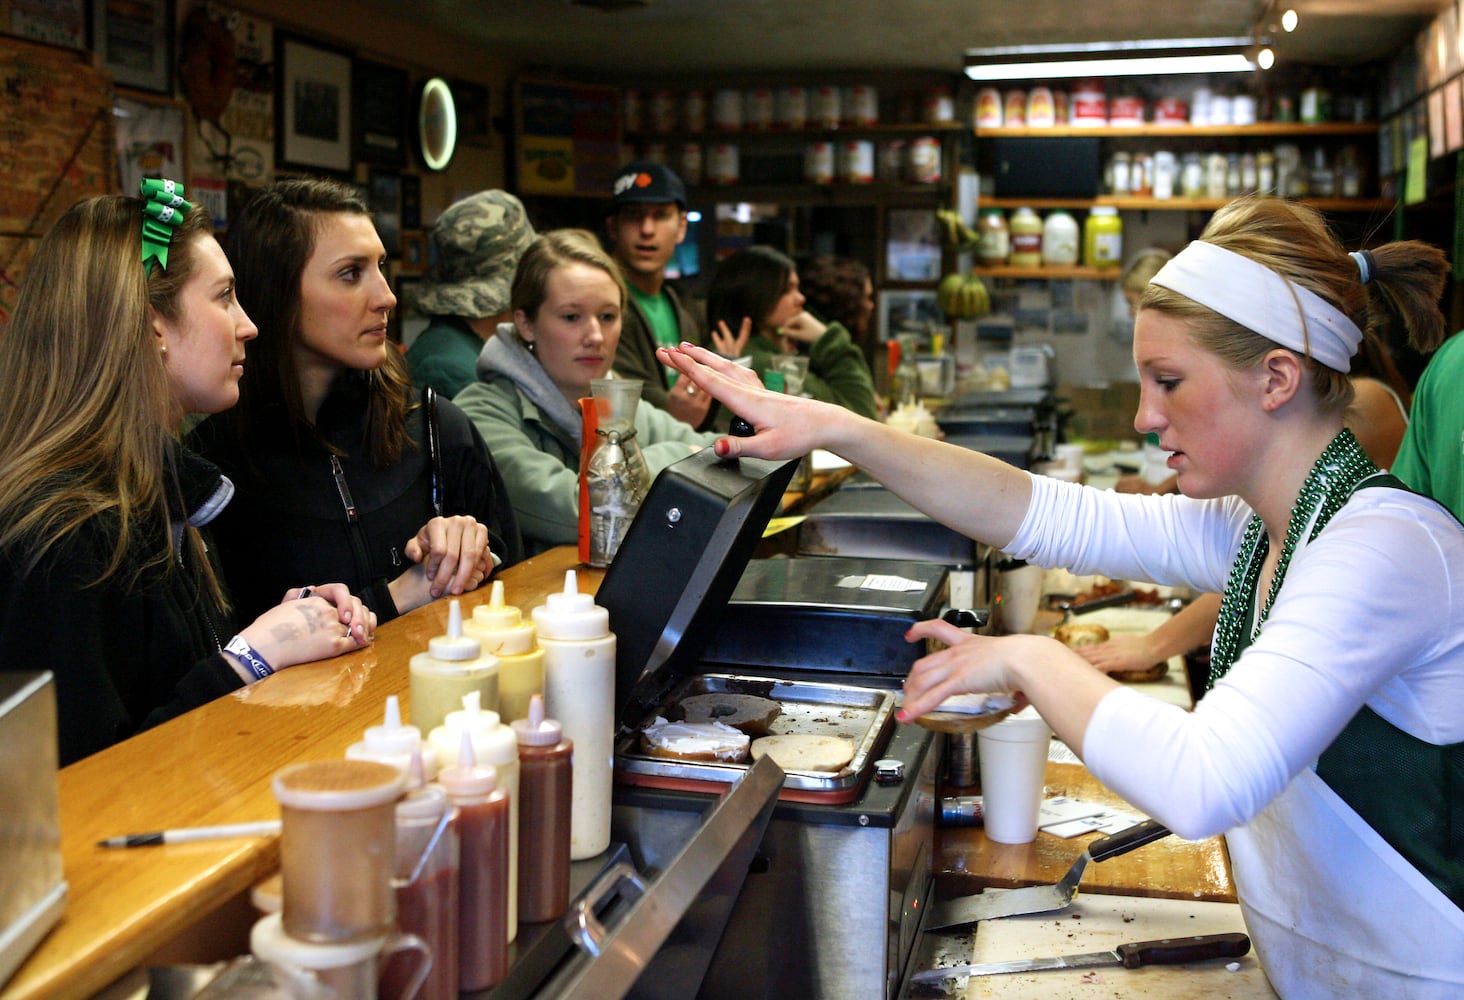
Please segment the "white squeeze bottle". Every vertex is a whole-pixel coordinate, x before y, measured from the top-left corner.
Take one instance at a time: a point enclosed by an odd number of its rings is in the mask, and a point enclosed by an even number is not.
[[[575,570],[566,571],[564,592],[547,594],[545,604],[533,609],[532,616],[545,657],[544,712],[561,723],[564,738],[573,743],[571,841],[571,859],[593,858],[609,847],[613,757],[616,662],[616,639],[609,629],[608,610],[595,604],[590,594],[578,592]]]
[[[479,705],[496,712],[498,704],[498,663],[494,656],[485,653],[478,638],[464,634],[460,602],[453,599],[449,605],[448,634],[430,638],[428,652],[412,655],[409,666],[410,720],[425,734],[442,725],[448,713],[462,708],[464,696],[471,692],[479,693]]]
[[[510,809],[509,912],[509,940],[513,940],[517,931],[517,867],[520,779],[517,735],[509,726],[502,724],[499,713],[481,708],[478,693],[474,690],[463,697],[461,709],[447,714],[443,723],[429,734],[429,741],[438,751],[443,769],[459,765],[463,735],[470,737],[476,763],[490,765],[496,769],[498,787],[508,791]]]
[[[532,623],[524,620],[518,607],[505,604],[504,585],[500,579],[492,582],[489,604],[474,607],[472,616],[463,623],[465,632],[481,641],[484,652],[498,658],[498,710],[503,721],[510,722],[528,717],[530,697],[543,691],[544,656],[536,641],[536,628]]]
[[[402,724],[398,696],[392,694],[386,698],[383,724],[368,727],[363,734],[363,739],[348,746],[344,755],[349,759],[373,760],[397,767],[409,776],[409,787],[415,787],[423,782],[410,780],[414,754],[418,757],[424,782],[432,780],[439,769],[439,755],[435,748],[425,743],[420,727]]]

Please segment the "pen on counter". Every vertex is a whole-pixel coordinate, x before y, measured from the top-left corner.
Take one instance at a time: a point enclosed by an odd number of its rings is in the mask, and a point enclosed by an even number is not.
[[[209,826],[191,827],[117,836],[98,841],[98,846],[109,848],[126,848],[230,838],[265,836],[279,834],[281,827],[279,819],[265,821]]]

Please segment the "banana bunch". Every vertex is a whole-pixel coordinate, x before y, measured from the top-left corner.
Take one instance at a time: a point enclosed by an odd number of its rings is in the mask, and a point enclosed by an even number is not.
[[[990,312],[991,306],[989,290],[977,275],[955,272],[946,275],[937,286],[937,302],[944,315],[950,320],[966,320],[978,318]]]
[[[937,209],[936,214],[940,230],[940,237],[943,248],[957,252],[972,249],[979,241],[979,235],[968,226],[957,211],[950,209]]]

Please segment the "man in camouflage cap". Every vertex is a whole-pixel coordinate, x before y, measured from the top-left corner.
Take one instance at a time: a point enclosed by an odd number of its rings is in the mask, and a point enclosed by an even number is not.
[[[520,256],[536,236],[520,200],[501,190],[486,190],[457,201],[442,212],[431,231],[431,265],[415,301],[417,309],[432,319],[405,354],[418,386],[431,386],[449,399],[476,379],[476,360],[484,342],[494,334],[500,322],[509,322],[509,294]]]

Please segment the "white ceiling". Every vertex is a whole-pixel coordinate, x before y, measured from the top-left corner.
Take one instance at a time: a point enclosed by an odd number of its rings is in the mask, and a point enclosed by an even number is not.
[[[566,0],[365,0],[371,4],[462,37],[480,40],[493,52],[510,52],[518,65],[621,80],[659,76],[727,75],[796,69],[807,73],[925,71],[958,72],[966,49],[973,46],[1176,37],[1210,37],[1248,34],[1266,9],[1266,0],[663,0],[610,13],[575,5]],[[1413,37],[1449,0],[1278,0],[1301,14],[1297,33],[1277,38],[1278,57],[1283,61],[1350,66],[1386,56]]]

